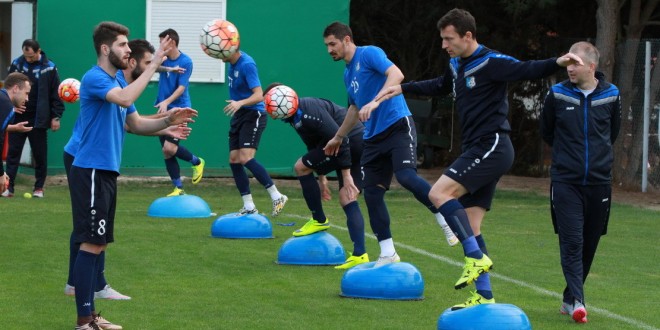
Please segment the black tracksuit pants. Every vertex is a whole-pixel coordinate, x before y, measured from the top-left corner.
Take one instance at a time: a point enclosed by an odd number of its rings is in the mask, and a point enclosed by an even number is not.
[[[35,128],[28,132],[10,132],[8,140],[8,150],[6,162],[6,172],[10,179],[9,191],[14,192],[14,182],[17,175],[20,159],[24,144],[27,138],[30,144],[35,163],[35,180],[34,188],[43,188],[47,175],[47,133],[48,129],[42,128]]]
[[[551,210],[553,223],[559,238],[561,265],[567,285],[563,294],[563,301],[572,304],[576,299],[584,304],[584,291],[583,286],[591,267],[596,252],[600,237],[606,233],[610,210],[611,198],[611,188],[610,184],[589,186],[570,184],[553,181],[551,187]]]

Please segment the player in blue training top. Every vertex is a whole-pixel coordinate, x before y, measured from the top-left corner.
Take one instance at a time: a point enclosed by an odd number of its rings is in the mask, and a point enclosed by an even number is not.
[[[287,196],[279,192],[265,168],[254,158],[262,135],[267,123],[267,115],[264,107],[262,90],[255,61],[246,53],[239,50],[222,61],[230,63],[227,73],[230,100],[226,100],[227,104],[223,109],[226,115],[231,116],[229,135],[229,147],[230,151],[229,158],[230,166],[237,188],[243,199],[243,207],[239,210],[239,214],[250,214],[258,212],[252,198],[247,174],[244,168],[249,169],[253,175],[267,190],[272,200],[272,215],[277,216],[282,210],[288,200]]]
[[[156,49],[146,40],[140,38],[129,41],[128,45],[131,50],[127,68],[117,72],[117,79],[124,79],[128,85],[137,80],[151,62]],[[129,300],[132,298],[119,292],[109,285],[105,277],[105,251],[99,255],[97,271],[97,281],[94,286],[94,299],[125,300]],[[65,170],[68,178],[71,166],[77,152],[81,134],[80,117],[78,117],[74,125],[71,137],[64,148],[63,158]],[[75,237],[74,232],[71,233],[70,244],[69,274],[64,290],[65,295],[75,296],[75,288],[73,282],[73,269],[80,245],[75,243]],[[191,128],[187,126],[171,126],[163,130],[148,135],[167,135],[180,140],[185,140],[190,133]],[[146,118],[159,118],[166,117],[169,113],[162,113],[143,117]],[[163,67],[161,66],[158,70],[176,71],[176,68]]]
[[[283,121],[291,125],[296,131],[307,148],[307,153],[296,161],[294,168],[302,189],[305,201],[312,214],[312,218],[301,228],[293,232],[293,236],[304,236],[328,229],[330,225],[322,206],[321,184],[326,191],[327,180],[319,180],[318,185],[313,173],[316,172],[321,178],[332,171],[336,172],[340,189],[339,194],[339,201],[346,215],[349,235],[353,244],[352,255],[341,265],[334,267],[338,269],[348,269],[362,263],[370,262],[366,251],[364,233],[364,220],[357,201],[358,196],[362,188],[362,178],[360,164],[362,150],[364,126],[359,122],[354,125],[342,142],[337,156],[326,156],[323,149],[329,140],[333,138],[345,118],[347,109],[325,99],[307,97],[298,99],[298,107]],[[273,88],[282,84],[274,83],[267,87],[264,96]]]
[[[450,245],[456,245],[457,241],[444,219],[427,197],[431,188],[430,184],[416,174],[416,129],[410,112],[402,96],[387,100],[374,99],[381,89],[400,83],[403,77],[400,69],[389,60],[383,50],[375,46],[359,46],[354,45],[351,27],[336,21],[326,27],[323,36],[329,54],[336,61],[343,60],[347,63],[344,75],[344,82],[348,93],[350,105],[345,120],[333,139],[329,141],[326,147],[326,154],[336,154],[342,141],[358,119],[365,125],[363,154],[361,160],[365,200],[369,213],[371,226],[379,242],[381,251],[376,266],[400,261],[400,256],[396,253],[390,230],[390,218],[384,199],[384,194],[389,188],[393,174],[402,186],[413,193],[416,199],[428,208],[436,217],[443,230]]]
[[[129,86],[116,72],[127,67],[130,51],[128,44],[128,28],[115,22],[101,22],[95,28],[93,34],[94,45],[97,55],[97,65],[86,72],[81,81],[79,124],[80,138],[74,160],[69,173],[69,180],[74,228],[75,243],[80,243],[80,249],[76,258],[73,273],[77,314],[77,329],[121,329],[96,313],[94,303],[94,285],[96,281],[99,256],[114,239],[114,219],[116,206],[117,184],[126,125],[137,134],[152,133],[174,125],[192,122],[191,117],[196,115],[196,111],[189,109],[172,109],[165,118],[151,119],[143,118],[138,115],[133,104],[145,88],[161,62],[164,55],[174,44],[168,36],[163,39],[151,63],[140,77]]]
[[[465,303],[454,305],[452,310],[488,303],[494,303],[488,272],[492,266],[480,228],[486,212],[490,209],[496,185],[501,176],[507,172],[513,163],[514,151],[509,136],[511,129],[507,119],[508,107],[507,82],[525,79],[533,79],[545,77],[572,63],[582,63],[578,56],[570,53],[562,57],[544,60],[523,62],[489,49],[477,43],[475,19],[468,11],[454,8],[439,20],[437,26],[440,32],[443,47],[451,57],[450,63],[444,75],[435,79],[392,86],[381,92],[376,98],[388,100],[405,92],[427,95],[443,95],[454,92],[462,133],[462,155],[448,167],[431,189],[429,198],[444,216],[462,244],[465,256],[465,265],[461,276],[454,286],[458,290],[476,281],[476,290]]]
[[[167,58],[163,63],[164,67],[183,68],[183,73],[161,72],[159,76],[158,91],[155,107],[158,108],[158,113],[162,113],[174,108],[184,108],[191,107],[191,102],[188,90],[189,80],[193,70],[193,63],[190,57],[178,49],[179,39],[178,33],[172,29],[167,29],[159,34],[161,41],[165,36],[169,36],[174,42],[176,46],[166,53]],[[161,135],[159,138],[161,145],[167,172],[174,186],[174,190],[166,196],[184,195],[183,184],[180,177],[180,168],[177,158],[191,163],[193,172],[192,177],[192,184],[198,184],[202,179],[205,162],[202,158],[196,156],[183,146],[181,146],[179,140],[166,135]]]
[[[21,73],[15,72],[8,75],[4,82],[4,88],[0,90],[0,146],[4,145],[5,132],[9,131],[16,132],[28,132],[32,130],[32,127],[26,126],[29,122],[25,121],[13,124],[15,112],[23,112],[28,99],[31,88],[30,78]],[[0,161],[0,190],[4,190],[5,186],[9,184],[9,177],[4,171],[2,163]]]

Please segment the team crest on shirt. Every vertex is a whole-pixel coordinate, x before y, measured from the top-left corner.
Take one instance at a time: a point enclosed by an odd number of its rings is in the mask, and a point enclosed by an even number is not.
[[[357,62],[355,68],[356,71],[359,71],[360,69],[360,62]]]
[[[466,87],[470,88],[471,89],[475,87],[476,85],[476,81],[475,77],[471,76],[465,78],[466,82]]]
[[[239,72],[237,69],[234,73],[234,75],[237,79],[239,76]]]

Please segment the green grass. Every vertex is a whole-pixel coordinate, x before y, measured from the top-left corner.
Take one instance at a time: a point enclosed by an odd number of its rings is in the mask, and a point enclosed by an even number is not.
[[[275,239],[233,240],[210,238],[210,228],[215,218],[195,219],[167,219],[146,217],[147,208],[152,201],[171,189],[165,182],[120,183],[115,238],[107,252],[106,277],[115,288],[133,297],[131,301],[96,301],[96,307],[110,320],[130,329],[434,329],[439,317],[446,308],[467,298],[468,290],[455,291],[452,286],[460,273],[461,249],[448,247],[432,215],[405,190],[395,189],[386,194],[397,250],[403,260],[416,266],[422,273],[425,283],[424,301],[387,301],[339,298],[342,272],[329,267],[282,266],[275,263],[279,248],[296,227],[279,226],[275,223],[296,221],[296,226],[301,226],[308,214],[299,189],[293,182],[280,184],[280,189],[291,198],[282,216],[272,219]],[[20,197],[28,188],[28,181],[19,182],[15,199],[0,199],[0,312],[3,329],[51,328],[58,329],[72,328],[75,320],[75,300],[62,294],[67,274],[68,240],[71,228],[71,215],[67,186],[48,186],[45,199],[25,199]],[[557,238],[551,227],[547,198],[528,193],[499,191],[483,227],[490,254],[496,265],[493,274],[493,286],[498,302],[514,304],[525,311],[535,329],[564,329],[575,326],[571,319],[558,313],[564,281],[560,268]],[[660,278],[659,248],[656,243],[660,229],[659,213],[616,204],[612,211],[609,234],[603,238],[593,267],[585,288],[589,312],[589,323],[580,327],[594,329],[650,329],[660,327],[660,314],[653,312],[660,301],[657,282]],[[188,185],[188,193],[203,197],[217,214],[235,212],[240,206],[240,199],[234,186],[226,180],[206,180],[198,186]],[[352,249],[336,194],[333,201],[324,205],[334,227],[329,231],[342,242],[347,252]],[[263,211],[270,211],[268,195],[252,182],[257,206]],[[367,248],[373,260],[379,253],[377,242],[371,236],[367,240]]]

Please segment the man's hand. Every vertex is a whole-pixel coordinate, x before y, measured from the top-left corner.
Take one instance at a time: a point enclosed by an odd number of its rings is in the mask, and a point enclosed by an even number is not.
[[[391,86],[379,92],[374,99],[374,101],[381,102],[381,103],[384,101],[389,99],[402,93],[402,89],[400,84],[395,86]]]
[[[5,172],[4,174],[0,176],[0,186],[2,189],[3,192],[9,188],[9,178],[7,174]]]
[[[176,67],[170,67],[168,68],[168,72],[170,72],[180,74],[184,74],[186,71],[186,69],[179,66],[174,66]]]
[[[186,124],[180,124],[182,125],[174,126],[170,126],[163,131],[169,136],[175,139],[182,140],[186,140],[189,135],[190,135],[192,128],[187,126]]]
[[[14,112],[18,114],[21,114],[25,112],[26,108],[25,104],[22,105],[18,107],[14,107]]]
[[[161,101],[163,102],[160,102],[153,107],[158,108],[157,112],[158,114],[165,113],[167,110],[168,105],[170,105],[165,101]]]
[[[189,108],[173,108],[168,111],[168,115],[167,118],[169,122],[169,126],[176,126],[180,125],[195,122],[192,118],[197,116],[199,114],[196,110]]]
[[[380,104],[376,101],[372,101],[362,107],[358,113],[359,119],[361,122],[365,122],[370,118],[371,114],[379,105]]]
[[[325,155],[330,156],[337,156],[338,153],[343,140],[342,138],[335,135],[331,140],[329,140],[325,147],[322,149],[325,151]]]
[[[233,116],[242,106],[240,102],[238,101],[231,100],[227,100],[225,101],[229,103],[223,108],[224,113],[228,116]]]
[[[559,66],[566,67],[572,64],[575,64],[580,66],[584,64],[581,58],[575,54],[571,53],[567,53],[567,54],[557,58],[556,62]]]
[[[321,196],[323,201],[329,201],[332,199],[332,195],[328,185],[328,181],[326,176],[324,175],[319,175],[318,180],[319,187],[321,192]]]
[[[55,118],[51,119],[51,130],[54,132],[60,129],[61,125],[60,122],[60,118]]]
[[[152,65],[156,65],[156,67],[160,66],[164,60],[167,53],[176,46],[174,40],[169,37],[169,35],[161,39],[159,48],[156,51],[152,60]]]
[[[22,133],[31,131],[34,128],[27,126],[25,126],[29,123],[26,121],[22,122],[20,122],[16,124],[10,125],[8,125],[7,130],[7,131],[16,132],[20,132]]]
[[[355,185],[351,175],[350,174],[348,175],[344,175],[343,182],[343,186],[340,191],[340,194],[344,194],[347,199],[348,200],[352,201],[357,199],[357,195],[359,194],[359,190]]]

